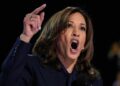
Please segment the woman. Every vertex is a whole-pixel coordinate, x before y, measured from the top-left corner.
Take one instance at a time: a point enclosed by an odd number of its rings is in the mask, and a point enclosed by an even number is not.
[[[41,30],[41,26],[44,19],[44,12],[41,11],[46,7],[46,4],[43,4],[43,5],[37,8],[32,12],[26,15],[24,19],[24,28],[22,33],[14,45],[13,48],[7,58],[3,64],[3,68],[1,74],[1,85],[4,86],[9,86],[7,85],[14,86],[102,86],[102,81],[99,74],[92,66],[90,62],[92,58],[93,52],[93,30],[90,18],[83,11],[76,7],[68,7],[58,12],[51,17],[45,25],[42,31],[33,48],[33,54],[28,54],[30,49],[30,41],[35,34],[40,30]]]

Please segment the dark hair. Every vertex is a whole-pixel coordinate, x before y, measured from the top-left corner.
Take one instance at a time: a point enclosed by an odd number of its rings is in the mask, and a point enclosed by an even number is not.
[[[80,8],[76,7],[68,7],[54,14],[48,21],[45,25],[42,32],[41,33],[35,44],[33,48],[33,54],[40,56],[40,58],[44,57],[44,63],[56,63],[53,65],[57,65],[57,63],[55,61],[57,56],[56,53],[56,49],[57,45],[56,47],[57,40],[61,32],[62,31],[64,30],[66,26],[70,15],[74,13],[78,12],[83,15],[83,16],[85,19],[87,25],[86,38],[85,48],[80,55],[78,59],[78,61],[76,65],[77,70],[83,70],[87,68],[89,71],[91,67],[91,66],[90,62],[93,56],[93,29],[90,17],[82,10]]]

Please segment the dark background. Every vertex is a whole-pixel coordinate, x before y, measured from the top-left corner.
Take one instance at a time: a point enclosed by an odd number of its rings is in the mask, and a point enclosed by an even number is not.
[[[47,5],[46,9],[45,10],[45,18],[44,22],[46,22],[48,18],[50,18],[51,15],[67,6],[78,6],[87,11],[87,12],[90,16],[92,20],[94,28],[94,44],[95,50],[94,57],[92,61],[95,66],[100,72],[103,79],[104,85],[105,86],[112,86],[112,84],[114,80],[116,69],[115,70],[116,65],[113,63],[112,65],[111,63],[108,59],[107,57],[109,49],[113,42],[118,41],[120,41],[119,21],[119,11],[120,11],[118,6],[119,6],[117,1],[97,0],[55,0],[18,0],[14,1],[2,1],[0,4],[0,27],[0,67],[3,61],[6,57],[10,50],[17,37],[19,36],[22,31],[23,27],[23,19],[25,15],[26,14],[30,12],[43,3],[46,3]]]

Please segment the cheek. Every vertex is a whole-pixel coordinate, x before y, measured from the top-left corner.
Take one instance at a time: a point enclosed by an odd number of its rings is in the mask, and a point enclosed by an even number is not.
[[[85,34],[81,36],[81,43],[83,46],[84,47],[85,46],[86,38],[86,34]]]
[[[84,37],[83,36],[84,43],[85,45],[86,39],[86,33]]]
[[[67,45],[68,44],[69,44],[71,37],[71,32],[72,31],[68,30],[65,32],[64,39]]]
[[[59,51],[63,51],[64,49],[65,43],[65,39],[63,35],[61,35],[58,40],[57,42],[57,46]]]
[[[65,43],[66,47],[69,43],[71,35],[71,31],[67,29],[61,36],[61,40],[64,45]]]
[[[58,47],[66,48],[69,44],[71,36],[71,31],[69,30],[64,30],[66,31],[62,32],[59,38],[58,43]]]
[[[63,51],[66,50],[67,46],[69,45],[70,37],[69,38],[68,34],[65,33],[62,35],[61,36],[59,39],[57,44],[58,44],[59,49]]]

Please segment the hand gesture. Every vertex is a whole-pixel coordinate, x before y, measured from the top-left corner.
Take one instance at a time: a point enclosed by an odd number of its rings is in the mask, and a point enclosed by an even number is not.
[[[34,35],[41,29],[42,21],[43,23],[45,13],[44,12],[40,12],[46,7],[46,4],[45,4],[41,5],[41,6],[37,8],[33,11],[30,13],[29,13],[25,16],[23,21],[24,27],[22,34],[20,35],[20,39],[25,42],[29,42]]]

